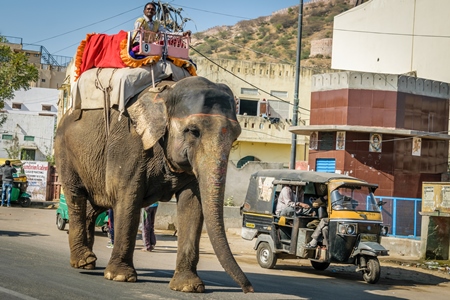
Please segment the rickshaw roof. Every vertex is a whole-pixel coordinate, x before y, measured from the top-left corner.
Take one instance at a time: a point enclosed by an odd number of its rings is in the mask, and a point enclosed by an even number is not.
[[[7,159],[8,160],[11,162],[11,165],[22,165],[22,164],[21,160],[15,159],[4,158],[0,158],[0,165],[4,165]]]
[[[362,182],[366,181],[357,178],[342,174],[321,172],[307,171],[292,170],[284,169],[265,169],[252,174],[251,176],[252,178],[263,177],[272,177],[276,180],[285,180],[298,181],[309,182],[326,183],[333,179],[348,179],[357,180]]]

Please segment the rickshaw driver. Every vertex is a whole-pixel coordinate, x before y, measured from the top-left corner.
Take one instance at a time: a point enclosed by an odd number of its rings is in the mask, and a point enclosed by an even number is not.
[[[293,217],[295,212],[295,216],[304,215],[311,215],[312,211],[311,207],[307,204],[303,202],[303,197],[304,193],[303,189],[300,190],[298,197],[299,201],[297,202],[294,201],[294,194],[291,186],[287,185],[283,185],[283,187],[278,198],[277,202],[276,215],[281,216]]]

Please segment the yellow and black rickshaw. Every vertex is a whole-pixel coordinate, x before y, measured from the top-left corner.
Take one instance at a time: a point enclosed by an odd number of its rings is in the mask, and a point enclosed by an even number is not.
[[[369,283],[376,283],[380,277],[380,266],[377,256],[388,256],[388,251],[381,244],[381,236],[387,234],[387,227],[382,225],[381,202],[377,202],[373,193],[378,186],[356,178],[340,174],[290,170],[263,170],[252,174],[244,203],[240,209],[243,217],[242,238],[249,240],[257,239],[254,248],[257,252],[257,260],[262,268],[274,268],[278,259],[293,259],[298,258],[309,259],[313,267],[318,270],[325,270],[331,263],[352,264],[357,265],[357,271],[362,272],[364,280]],[[307,246],[319,221],[316,214],[306,215],[280,216],[275,214],[278,196],[284,184],[291,186],[295,194],[303,194],[302,200],[307,204],[311,204],[318,198],[327,199],[325,206],[328,216],[328,225],[323,232],[322,239],[314,249]]]
[[[27,177],[23,171],[22,167],[22,163],[19,159],[14,159],[0,158],[0,166],[3,166],[8,159],[12,165],[18,172],[14,175],[14,180],[12,186],[10,203],[18,202],[22,207],[28,207],[31,203],[31,195],[27,193],[28,182]],[[1,179],[2,175],[0,171],[0,188],[2,188],[2,183]]]

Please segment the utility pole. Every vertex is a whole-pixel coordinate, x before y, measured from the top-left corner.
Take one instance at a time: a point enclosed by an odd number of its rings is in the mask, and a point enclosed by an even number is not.
[[[296,55],[295,87],[294,92],[294,100],[292,125],[297,127],[298,123],[298,111],[299,99],[298,97],[299,93],[300,71],[301,48],[302,38],[302,20],[303,4],[303,0],[300,0],[299,8],[298,23],[298,43]],[[290,169],[295,169],[296,161],[296,157],[297,135],[294,133],[292,133],[291,151],[290,164]]]

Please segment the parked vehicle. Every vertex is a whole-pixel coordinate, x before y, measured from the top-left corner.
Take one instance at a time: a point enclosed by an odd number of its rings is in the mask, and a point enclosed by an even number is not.
[[[27,207],[31,205],[31,195],[27,193],[28,182],[27,177],[22,171],[22,163],[20,160],[12,159],[0,158],[0,166],[4,165],[6,160],[10,161],[12,166],[18,171],[14,176],[14,180],[12,186],[10,203],[12,204],[16,202],[20,204],[23,207]],[[1,179],[2,175],[0,172],[0,192],[2,192],[2,181]]]
[[[257,250],[256,257],[260,266],[264,268],[274,268],[278,259],[310,259],[313,268],[324,271],[331,263],[352,264],[357,266],[356,270],[361,272],[365,281],[369,283],[376,283],[380,276],[380,266],[377,256],[388,256],[388,251],[380,244],[382,235],[387,233],[387,228],[382,225],[382,218],[380,207],[383,203],[376,201],[373,193],[378,186],[356,178],[339,174],[289,170],[263,170],[252,174],[244,203],[240,210],[243,217],[242,238],[249,240],[257,239],[253,249]],[[313,231],[311,224],[318,223],[317,216],[297,216],[289,217],[275,215],[277,199],[283,185],[290,185],[297,193],[302,188],[304,193],[303,200],[310,205],[318,197],[327,196],[328,230],[324,230],[323,241],[319,243],[317,248],[309,249],[306,245],[310,242]]]
[[[64,194],[62,190],[60,194],[60,199],[59,206],[56,211],[56,224],[58,229],[60,230],[64,230],[66,225],[69,221],[69,216],[67,203]],[[106,234],[108,234],[109,231],[108,226],[108,216],[107,211],[105,211],[98,216],[95,223],[95,226],[101,228],[102,232]]]

